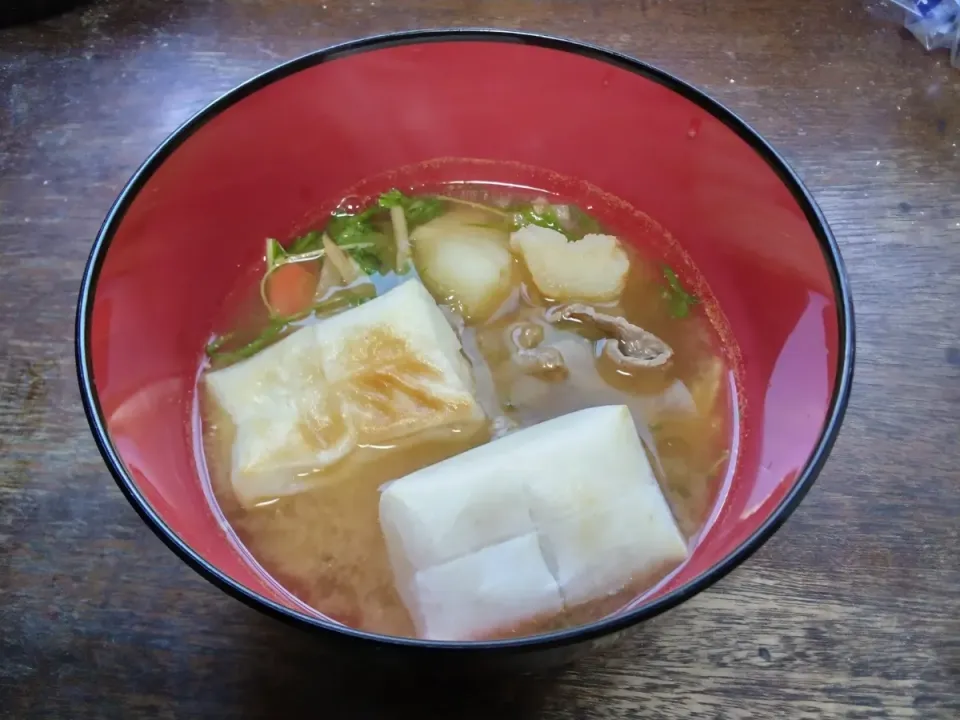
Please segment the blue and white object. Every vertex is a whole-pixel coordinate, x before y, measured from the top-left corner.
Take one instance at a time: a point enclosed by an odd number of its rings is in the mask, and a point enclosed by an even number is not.
[[[883,6],[889,8],[898,8],[902,10],[902,20],[904,27],[912,33],[923,45],[927,50],[946,49],[950,51],[951,64],[960,68],[960,0],[884,0]]]

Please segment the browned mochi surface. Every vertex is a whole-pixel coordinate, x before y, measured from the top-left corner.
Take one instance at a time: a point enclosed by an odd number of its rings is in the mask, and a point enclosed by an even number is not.
[[[232,426],[231,484],[238,501],[246,506],[306,490],[321,482],[345,478],[362,464],[371,460],[370,446],[397,446],[415,438],[458,430],[477,430],[485,417],[474,397],[472,378],[458,340],[436,304],[419,282],[413,279],[369,303],[302,329],[245,361],[209,374],[206,379],[211,398],[222,413],[221,421]]]

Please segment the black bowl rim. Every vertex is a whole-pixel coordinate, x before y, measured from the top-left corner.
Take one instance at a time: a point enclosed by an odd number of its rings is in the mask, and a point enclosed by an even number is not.
[[[453,651],[492,654],[546,650],[589,641],[619,632],[669,610],[716,583],[758,550],[793,513],[820,473],[838,435],[849,400],[853,378],[855,339],[852,292],[837,243],[817,203],[790,166],[752,127],[707,94],[656,67],[623,54],[583,42],[543,34],[485,28],[458,28],[396,32],[345,42],[295,58],[258,75],[221,96],[181,125],[150,155],[130,179],[107,214],[94,243],[86,265],[79,294],[75,336],[77,371],[83,407],[99,450],[120,489],[147,525],[172,551],[203,577],[245,604],[287,623],[317,631],[332,639],[362,641],[379,647],[396,646],[432,653]],[[761,156],[790,190],[816,236],[831,273],[838,314],[838,330],[842,351],[837,369],[829,414],[815,447],[794,484],[777,507],[755,532],[723,560],[677,589],[637,609],[588,624],[550,633],[493,641],[432,641],[370,633],[295,612],[246,588],[203,559],[171,529],[145,499],[122,462],[108,434],[93,381],[90,344],[90,325],[97,278],[114,234],[138,192],[167,157],[206,122],[257,90],[306,68],[354,54],[401,45],[454,41],[519,43],[572,53],[634,72],[685,97],[721,121]]]

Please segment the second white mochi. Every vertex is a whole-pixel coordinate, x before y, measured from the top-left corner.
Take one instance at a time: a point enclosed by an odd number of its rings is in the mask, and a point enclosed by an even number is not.
[[[557,587],[563,608],[615,593],[633,581],[663,574],[687,558],[687,546],[654,476],[627,407],[621,405],[584,409],[525,429],[416,472],[387,485],[381,495],[380,518],[399,590],[422,636],[440,635],[445,639],[471,639],[508,629],[556,609],[551,589],[541,581],[544,566]],[[517,602],[484,602],[488,588],[505,588],[511,582]],[[504,545],[525,537],[514,553],[504,553]],[[465,611],[479,603],[484,611]]]

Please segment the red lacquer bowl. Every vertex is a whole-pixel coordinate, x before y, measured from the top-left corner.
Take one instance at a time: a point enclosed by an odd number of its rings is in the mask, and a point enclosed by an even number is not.
[[[837,435],[851,387],[854,349],[851,297],[837,245],[813,200],[786,163],[746,124],[707,96],[655,68],[615,53],[572,42],[519,33],[471,30],[403,33],[348,43],[283,64],[225,95],[182,126],[138,170],[109,213],[93,248],[83,280],[77,318],[77,362],[83,401],[96,441],[117,483],[151,529],[194,569],[245,603],[357,649],[398,656],[518,659],[524,664],[566,659],[687,599],[717,581],[756,550],[792,512],[813,483]],[[485,180],[546,186],[574,198],[597,187],[645,212],[666,228],[701,271],[739,347],[737,382],[743,412],[737,460],[726,500],[686,567],[646,602],[593,624],[551,634],[483,643],[440,643],[371,635],[305,612],[264,577],[229,539],[210,508],[200,480],[191,415],[199,359],[228,291],[259,261],[265,236],[290,237],[353,188],[385,189],[397,181]]]

